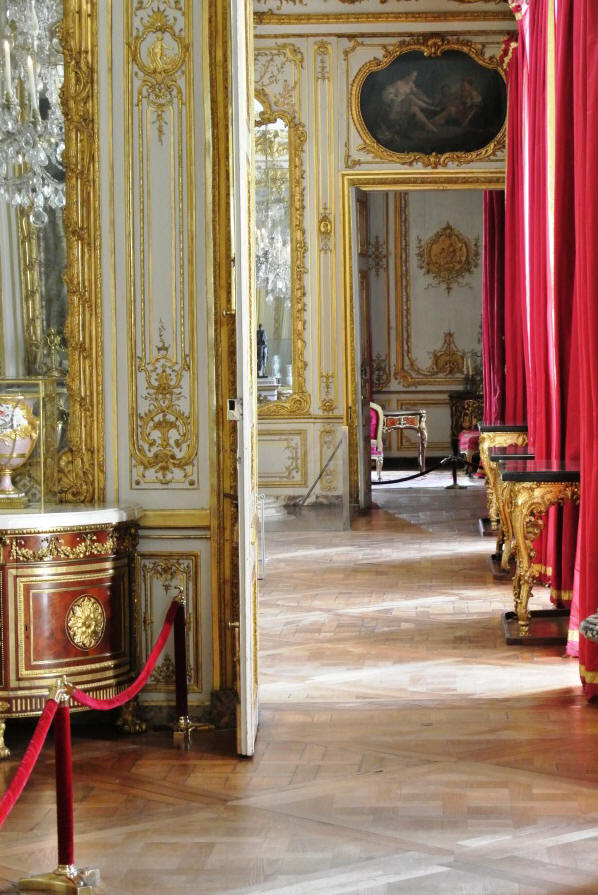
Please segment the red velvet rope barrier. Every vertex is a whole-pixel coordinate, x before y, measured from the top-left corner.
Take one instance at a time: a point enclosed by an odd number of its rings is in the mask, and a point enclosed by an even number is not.
[[[0,801],[0,827],[2,826],[24,788],[36,763],[59,705],[54,699],[49,699],[46,704],[36,726],[33,736],[17,770],[8,788]]]
[[[133,683],[115,697],[103,700],[93,698],[78,689],[73,689],[70,693],[71,697],[81,704],[91,709],[102,710],[109,710],[123,705],[135,696],[142,688],[153,671],[172,628],[179,605],[178,600],[173,600],[167,612],[163,627],[154,647],[151,652],[141,673]]]

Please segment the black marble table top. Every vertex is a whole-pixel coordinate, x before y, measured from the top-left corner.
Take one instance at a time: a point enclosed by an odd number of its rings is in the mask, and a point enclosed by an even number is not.
[[[508,423],[502,422],[489,424],[483,421],[478,422],[478,427],[480,432],[528,432],[528,427],[527,423]]]
[[[500,476],[503,481],[520,482],[580,482],[580,468],[566,461],[538,460],[534,459],[525,461],[503,461],[500,465]]]
[[[509,460],[515,460],[522,461],[533,460],[535,457],[534,453],[530,451],[528,447],[516,445],[510,445],[508,446],[494,447],[489,450],[489,457],[492,462],[501,462]]]

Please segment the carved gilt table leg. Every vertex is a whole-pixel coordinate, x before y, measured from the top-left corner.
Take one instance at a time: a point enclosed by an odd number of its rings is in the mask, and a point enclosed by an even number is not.
[[[489,450],[494,444],[492,437],[493,433],[481,433],[479,445],[480,460],[486,474],[486,491],[487,497],[488,513],[492,529],[498,530],[499,519],[496,496],[498,477],[498,465],[489,460]]]
[[[147,729],[146,723],[139,718],[139,705],[138,698],[136,697],[124,705],[120,711],[119,716],[116,722],[116,726],[124,733],[134,735],[145,733]]]
[[[514,550],[513,542],[512,511],[512,494],[511,483],[499,481],[499,500],[498,502],[501,521],[501,542],[500,549],[497,538],[497,553],[501,558],[501,567],[505,572],[509,571],[510,564]]]
[[[427,445],[428,437],[426,422],[426,413],[423,411],[420,418],[418,433],[418,460],[420,473],[425,470],[425,454]]]
[[[513,580],[513,587],[515,610],[518,619],[520,635],[524,637],[529,635],[530,614],[528,605],[534,583],[540,575],[541,567],[533,561],[536,554],[533,543],[545,527],[545,515],[550,506],[569,500],[579,503],[579,484],[568,482],[511,482],[512,527],[516,550],[516,573]]]
[[[528,441],[527,432],[481,432],[479,446],[480,460],[486,474],[487,490],[488,513],[492,528],[497,531],[501,522],[499,508],[500,497],[499,490],[499,464],[490,460],[490,452],[492,448],[527,445]]]
[[[5,743],[5,738],[6,723],[3,717],[0,721],[0,760],[5,760],[9,758],[11,754],[9,749]]]

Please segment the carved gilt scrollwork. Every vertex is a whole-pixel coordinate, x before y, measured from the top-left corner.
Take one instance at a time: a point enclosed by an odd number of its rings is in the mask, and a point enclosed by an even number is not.
[[[129,378],[129,440],[132,464],[132,485],[138,488],[162,486],[196,487],[198,478],[197,458],[199,439],[197,380],[196,311],[194,264],[195,204],[194,192],[193,77],[190,64],[191,4],[164,0],[150,4],[140,1],[127,15],[128,77],[126,103],[126,139],[129,150],[126,197],[129,256],[127,274]],[[170,240],[169,269],[158,271],[152,257],[156,240]],[[168,172],[166,179],[160,176],[164,167]]]
[[[533,585],[542,570],[534,561],[536,554],[533,544],[544,528],[546,513],[551,506],[569,501],[579,504],[579,484],[568,482],[511,482],[511,507],[513,534],[516,547],[516,572],[513,582],[514,601],[521,635],[526,636],[529,632],[530,615],[528,605]]]
[[[65,124],[65,148],[63,162],[66,173],[66,203],[63,214],[66,243],[66,268],[64,277],[67,288],[68,306],[65,334],[68,347],[69,369],[66,381],[69,406],[68,448],[59,455],[58,483],[61,499],[71,502],[84,502],[102,499],[104,486],[104,441],[102,375],[102,321],[98,184],[99,153],[97,99],[97,0],[64,0],[64,18],[60,31],[65,71],[62,99]]]
[[[486,482],[488,513],[493,529],[497,530],[500,522],[499,499],[499,469],[498,464],[491,461],[489,456],[490,448],[514,446],[525,446],[528,442],[528,432],[481,432],[480,436],[479,449],[481,464],[486,474]]]

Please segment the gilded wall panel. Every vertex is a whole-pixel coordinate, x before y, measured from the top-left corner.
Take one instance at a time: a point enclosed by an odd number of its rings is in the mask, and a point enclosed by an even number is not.
[[[304,428],[290,430],[286,427],[265,429],[260,426],[258,443],[259,485],[268,489],[286,489],[291,493],[308,485],[308,431]]]
[[[194,111],[194,76],[191,52],[193,3],[164,2],[125,4],[126,76],[125,114],[126,177],[127,299],[127,338],[128,342],[130,490],[197,487],[199,443],[195,258]]]
[[[185,598],[187,646],[187,680],[190,695],[202,693],[202,621],[200,612],[201,602],[201,554],[199,550],[194,551],[150,550],[143,549],[137,556],[137,590],[140,608],[140,616],[138,622],[138,641],[141,645],[142,661],[146,660],[160,632],[167,609],[179,586]],[[144,691],[146,702],[155,702],[157,694],[174,689],[174,655],[171,637]]]
[[[396,328],[394,377],[401,385],[409,387],[432,385],[455,388],[462,386],[481,349],[481,308],[482,274],[479,251],[482,229],[482,191],[445,191],[395,194],[394,222],[395,314]],[[438,277],[427,271],[426,246],[433,259],[432,266]]]
[[[337,318],[336,233],[335,156],[335,136],[336,132],[333,75],[333,47],[329,41],[318,41],[313,45],[312,72],[314,126],[314,153],[315,213],[317,217],[314,227],[316,233],[315,260],[316,306],[315,326],[317,337],[318,405],[320,411],[325,414],[333,413],[337,409],[339,397],[338,393],[339,363],[335,323]]]

